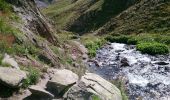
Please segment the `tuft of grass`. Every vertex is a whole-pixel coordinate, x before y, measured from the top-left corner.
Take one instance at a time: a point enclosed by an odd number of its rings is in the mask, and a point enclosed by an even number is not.
[[[117,86],[117,87],[120,91],[122,96],[122,100],[129,100],[128,96],[127,95],[127,90],[126,92],[124,81],[123,83],[122,79],[118,79],[116,80],[112,80],[111,83],[112,83]]]
[[[149,43],[145,42],[146,43],[139,43],[137,46],[137,50],[141,51],[143,53],[151,54],[152,55],[161,54],[165,54],[169,53],[169,50],[167,45],[161,43],[153,42]]]
[[[23,81],[22,87],[25,88],[26,88],[31,85],[35,85],[38,81],[40,77],[40,71],[34,68],[30,67],[26,69],[23,69],[28,72],[27,78]]]
[[[92,100],[101,100],[99,96],[95,95],[92,95]]]
[[[97,56],[96,55],[97,50],[102,47],[102,45],[106,42],[102,39],[100,40],[99,38],[98,40],[92,41],[87,42],[85,45],[85,46],[88,50],[88,54],[90,58]]]

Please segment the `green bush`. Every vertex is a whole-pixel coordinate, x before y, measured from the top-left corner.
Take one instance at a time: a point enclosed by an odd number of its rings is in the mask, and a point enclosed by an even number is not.
[[[105,38],[107,41],[112,42],[122,43],[126,43],[127,45],[128,39],[131,37],[127,36],[109,36]]]
[[[132,37],[133,38],[128,39],[127,44],[135,45],[139,42],[138,41],[137,39]]]
[[[145,43],[141,43],[137,44],[137,50],[141,51],[143,53],[151,54],[152,55],[161,54],[165,54],[169,53],[169,50],[167,45],[155,42],[151,42],[147,43],[149,42],[143,42]]]
[[[27,75],[27,79],[24,80],[22,86],[24,88],[26,88],[30,85],[35,85],[38,81],[40,77],[40,73],[39,70],[33,68],[29,68],[25,70],[28,71],[29,74]]]

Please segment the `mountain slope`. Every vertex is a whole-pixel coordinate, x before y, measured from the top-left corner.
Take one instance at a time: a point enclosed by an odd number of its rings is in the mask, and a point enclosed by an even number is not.
[[[117,33],[124,34],[141,33],[168,33],[170,30],[170,25],[169,20],[170,22],[170,9],[169,11],[170,5],[170,1],[168,0],[156,0],[158,1],[152,0],[141,0],[140,2],[134,5],[130,8],[120,14],[114,18],[113,18],[99,30],[101,34],[108,33]]]
[[[53,19],[55,24],[60,28],[58,29],[64,29],[75,32],[80,33],[88,32],[93,31],[104,25],[107,22],[113,17],[120,13],[136,2],[138,1],[136,0],[78,0],[75,2],[74,3],[70,1],[66,0],[60,0],[55,4],[54,4],[50,7],[46,8],[48,9],[43,10],[44,13],[52,19]]]
[[[69,2],[71,1],[63,0],[58,0],[59,3],[54,4],[43,11],[48,17],[54,21],[55,25],[59,27],[59,29],[63,29],[74,32],[79,33],[84,33],[96,31],[98,33],[104,34],[107,33],[117,33],[130,34],[134,33],[153,32],[168,32],[170,27],[169,20],[169,14],[170,1],[168,0],[115,0],[79,0],[74,3]]]

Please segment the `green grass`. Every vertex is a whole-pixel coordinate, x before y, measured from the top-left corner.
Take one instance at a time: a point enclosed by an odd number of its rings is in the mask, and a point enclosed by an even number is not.
[[[99,96],[95,95],[92,95],[92,100],[101,100]]]
[[[105,38],[107,41],[112,42],[123,43],[127,44],[129,39],[131,38],[128,36],[120,35],[122,36],[109,36]]]
[[[96,55],[97,50],[100,48],[101,48],[101,46],[106,42],[103,40],[98,40],[96,41],[91,41],[87,42],[85,46],[88,50],[88,54],[90,58],[97,56]]]
[[[170,45],[170,34],[163,33],[157,34],[147,33],[149,34],[144,33],[146,34],[132,35],[115,35],[117,36],[113,35],[114,36],[110,35],[105,38],[105,39],[110,42],[124,43],[126,44],[137,45],[137,50],[141,51],[143,53],[152,54],[150,55],[161,54],[165,54],[169,53]]]
[[[89,57],[92,58],[96,56],[96,54],[97,50],[103,46],[107,41],[104,39],[105,37],[106,36],[102,36],[102,37],[91,34],[85,34],[87,35],[83,35],[80,39],[80,42],[85,45],[86,49],[87,47]]]
[[[117,87],[120,91],[122,96],[122,100],[129,100],[125,86],[124,82],[121,80],[115,80],[113,81],[112,79],[111,83],[112,83],[117,86]]]

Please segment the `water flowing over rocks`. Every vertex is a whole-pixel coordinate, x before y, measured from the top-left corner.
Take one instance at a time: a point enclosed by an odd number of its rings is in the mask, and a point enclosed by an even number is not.
[[[138,50],[137,52],[135,46],[116,43],[111,43],[113,44],[108,44],[99,50],[98,50],[96,58],[89,62],[89,70],[98,74],[102,76],[107,79],[115,80],[121,78],[119,77],[124,77],[125,85],[130,100],[135,100],[138,98],[142,98],[142,100],[169,100],[170,98],[170,55],[160,55],[152,56],[145,54],[141,54]],[[95,66],[97,61],[98,63],[99,66]]]

